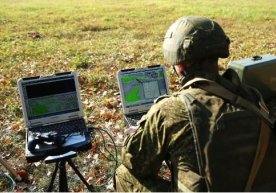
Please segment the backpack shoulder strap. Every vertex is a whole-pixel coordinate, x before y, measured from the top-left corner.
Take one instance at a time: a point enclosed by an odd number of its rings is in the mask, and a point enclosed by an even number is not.
[[[270,135],[271,131],[267,124],[263,121],[261,123],[261,127],[259,137],[256,151],[255,156],[251,169],[247,183],[245,188],[245,192],[250,192],[252,189],[253,184],[256,177],[259,169],[265,156],[266,152],[269,142]]]
[[[183,88],[187,88],[194,84],[199,88],[218,96],[231,102],[231,104],[237,105],[242,107],[248,110],[252,111],[262,117],[271,128],[273,128],[275,123],[275,119],[269,117],[269,114],[265,105],[262,99],[261,98],[260,108],[259,108],[255,105],[249,101],[240,96],[235,94],[229,90],[225,88],[219,84],[213,81],[207,79],[201,78],[194,78],[186,83]]]
[[[198,131],[196,126],[194,123],[194,119],[192,111],[192,105],[196,99],[193,95],[187,92],[183,94],[184,103],[186,108],[188,112],[189,121],[191,126],[193,136],[194,140],[194,144],[197,161],[199,173],[203,179],[204,183],[205,184],[201,184],[201,189],[205,191],[206,190],[211,191],[210,186],[208,182],[208,180],[206,180],[206,178],[204,170],[204,165],[203,156],[201,150],[202,149],[201,144],[203,143],[200,143]]]

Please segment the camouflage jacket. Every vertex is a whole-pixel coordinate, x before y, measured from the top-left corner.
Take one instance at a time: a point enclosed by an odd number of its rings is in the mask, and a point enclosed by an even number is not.
[[[204,191],[202,188],[202,178],[199,173],[191,125],[190,125],[188,112],[183,101],[183,94],[192,90],[196,93],[199,100],[204,102],[206,109],[209,109],[213,117],[218,117],[223,113],[237,111],[239,108],[232,105],[220,98],[214,96],[200,89],[194,88],[183,90],[170,96],[159,98],[146,115],[140,121],[138,130],[133,135],[129,136],[125,139],[125,145],[122,151],[122,163],[129,169],[132,174],[139,176],[144,176],[157,175],[164,160],[169,164],[172,176],[172,191]],[[215,124],[214,119],[211,125]],[[252,101],[255,100],[253,96]]]
[[[140,120],[138,130],[132,135],[126,138],[125,142],[125,146],[122,151],[122,163],[135,175],[143,176],[152,175],[157,175],[164,160],[168,161],[170,163],[172,175],[172,181],[176,183],[180,183],[191,179],[186,176],[193,176],[197,182],[199,176],[197,175],[198,171],[197,166],[195,166],[196,160],[196,156],[194,150],[193,137],[189,122],[189,118],[179,93],[177,93],[172,96],[159,99],[157,103],[153,105],[149,112]],[[175,191],[181,190],[181,185],[174,184]],[[189,182],[188,183],[193,184],[193,182]]]

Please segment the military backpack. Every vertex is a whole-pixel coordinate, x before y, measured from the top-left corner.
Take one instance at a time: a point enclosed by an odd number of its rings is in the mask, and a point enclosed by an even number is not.
[[[275,125],[275,119],[271,118],[260,94],[260,100],[258,105],[257,105],[225,88],[216,82],[202,78],[195,78],[185,84],[186,91],[183,95],[184,102],[189,114],[190,123],[192,127],[198,164],[200,173],[205,182],[204,186],[206,191],[214,191],[218,192],[225,191],[248,191],[276,191],[276,170],[274,166],[276,162],[276,149],[275,136],[270,134]],[[221,103],[226,100],[230,105],[223,110],[216,108],[216,103]],[[208,93],[208,97],[201,97]],[[193,87],[189,89],[186,88]]]

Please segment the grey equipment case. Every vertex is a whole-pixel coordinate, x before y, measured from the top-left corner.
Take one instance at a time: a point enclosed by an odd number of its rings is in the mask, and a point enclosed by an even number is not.
[[[256,88],[262,95],[265,101],[269,100],[273,98],[276,98],[276,56],[271,55],[269,54],[265,54],[267,55],[254,56],[251,58],[241,59],[243,60],[232,61],[228,64],[228,68],[232,69],[237,72],[238,75],[242,83],[243,83]]]

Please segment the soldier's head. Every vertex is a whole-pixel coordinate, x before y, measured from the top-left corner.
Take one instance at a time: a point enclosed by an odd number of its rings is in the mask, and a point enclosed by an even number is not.
[[[171,25],[166,34],[163,45],[164,57],[170,65],[171,65],[175,68],[179,75],[184,76],[195,71],[202,71],[202,70],[218,72],[218,58],[225,58],[229,56],[229,47],[230,41],[219,24],[212,20],[204,17],[196,16],[185,16],[187,17],[182,17],[177,20]]]

